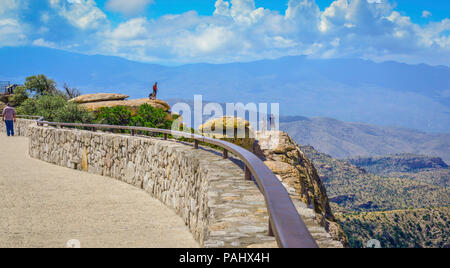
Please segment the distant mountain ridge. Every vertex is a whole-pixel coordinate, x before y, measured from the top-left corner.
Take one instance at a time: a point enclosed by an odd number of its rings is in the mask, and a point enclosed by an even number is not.
[[[422,171],[426,169],[444,169],[449,167],[442,159],[438,157],[434,157],[422,156],[410,154],[397,154],[393,155],[374,157],[361,157],[349,159],[347,161],[356,166],[361,167],[372,173],[379,174],[384,174],[392,172],[418,172]]]
[[[410,179],[444,187],[450,187],[450,168],[441,158],[424,156],[409,154],[398,154],[396,155],[392,155],[376,157],[362,157],[347,159],[346,161],[369,172],[385,177]]]
[[[410,129],[391,127],[382,127],[368,124],[345,122],[329,118],[310,118],[303,116],[280,116],[280,129],[286,132],[295,139],[297,143],[305,145],[312,145],[320,151],[336,158],[343,158],[372,156],[384,156],[390,154],[399,154],[410,153],[424,155],[424,157],[439,157],[450,163],[450,134],[432,134]],[[177,103],[183,102],[189,105],[193,111],[194,104],[192,100],[174,99],[167,99],[168,103],[172,106]],[[225,103],[218,103],[225,112]],[[203,120],[207,121],[211,116],[203,116]],[[210,101],[205,100],[202,105],[207,105]],[[194,121],[192,113],[191,124]]]
[[[432,134],[410,129],[390,127],[383,127],[367,124],[360,123],[344,122],[329,118],[305,118],[298,121],[285,121],[281,120],[280,128],[291,135],[299,144],[310,145],[314,146],[319,151],[328,154],[336,158],[348,158],[362,156],[382,156],[393,154],[409,153],[428,156],[435,156],[441,158],[448,163],[450,163],[450,134]]]
[[[423,180],[408,176],[404,178],[394,177],[386,177],[373,174],[361,168],[342,160],[335,159],[328,155],[317,151],[314,147],[308,146],[301,146],[301,149],[313,163],[319,174],[326,188],[334,212],[338,212],[351,213],[355,211],[362,212],[405,209],[410,208],[445,207],[450,206],[450,189],[446,187],[438,180]]]
[[[160,81],[160,97],[164,99],[173,98],[192,99],[194,94],[202,94],[204,99],[222,102],[253,102],[280,103],[282,115],[296,115],[330,117],[345,121],[358,122],[389,126],[399,126],[423,130],[429,132],[441,132],[450,133],[450,68],[445,66],[411,65],[392,62],[378,63],[356,59],[310,59],[298,56],[244,63],[220,64],[195,64],[172,67],[134,62],[115,57],[92,55],[84,55],[51,49],[34,47],[0,48],[0,60],[6,64],[0,65],[0,80],[10,80],[21,83],[26,76],[43,73],[53,78],[61,85],[66,82],[73,87],[78,87],[84,93],[106,92],[127,94],[135,98],[147,97],[154,82]]]

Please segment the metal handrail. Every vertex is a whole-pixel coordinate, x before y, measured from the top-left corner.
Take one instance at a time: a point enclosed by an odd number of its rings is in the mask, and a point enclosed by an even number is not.
[[[163,134],[166,141],[168,135],[178,136],[194,140],[194,148],[198,149],[198,143],[201,142],[218,146],[223,148],[223,157],[228,159],[228,152],[231,152],[243,161],[245,165],[245,180],[251,180],[252,174],[264,197],[269,215],[269,235],[275,236],[278,246],[282,248],[317,248],[318,246],[297,211],[285,188],[274,174],[256,155],[245,149],[232,143],[203,136],[184,132],[142,127],[120,126],[107,125],[51,122],[44,121],[43,117],[27,116],[29,118],[37,119],[38,126],[45,125],[59,127],[76,127],[87,128],[93,131],[97,129],[104,129],[127,130],[131,131],[131,135],[135,135],[136,131],[144,131],[154,133]]]

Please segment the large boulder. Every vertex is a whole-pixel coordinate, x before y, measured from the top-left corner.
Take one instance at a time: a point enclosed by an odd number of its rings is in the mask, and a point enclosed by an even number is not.
[[[247,121],[241,118],[237,117],[226,116],[220,118],[212,119],[207,122],[199,127],[199,131],[202,133],[224,135],[226,135],[228,129],[229,130],[242,130],[249,129],[250,125],[251,124]]]
[[[109,107],[123,106],[128,108],[134,116],[138,112],[140,107],[144,104],[148,104],[155,108],[158,108],[163,110],[166,112],[170,111],[171,106],[164,101],[160,100],[151,100],[147,98],[143,99],[140,99],[112,101],[93,102],[80,104],[83,108],[84,107],[90,111],[98,111],[102,108]]]
[[[199,132],[203,135],[230,142],[242,147],[250,151],[253,151],[253,146],[255,142],[254,133],[251,127],[249,122],[239,117],[234,117],[227,116],[220,118],[212,119],[198,128]]]
[[[71,100],[69,101],[72,102],[81,104],[84,103],[100,102],[105,101],[111,101],[124,100],[128,98],[129,98],[129,96],[121,94],[107,93],[98,93],[96,94],[92,94],[82,95]]]

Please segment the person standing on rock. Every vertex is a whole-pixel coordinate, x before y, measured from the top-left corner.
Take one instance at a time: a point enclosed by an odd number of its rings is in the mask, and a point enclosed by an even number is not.
[[[271,114],[269,118],[269,121],[270,131],[274,131],[275,129],[275,118],[273,114]]]
[[[9,104],[8,102],[7,107],[5,107],[2,113],[2,116],[3,120],[5,123],[6,124],[7,136],[14,136],[14,124],[16,121],[16,112],[14,108],[12,107],[10,103]]]
[[[153,87],[153,92],[150,96],[150,99],[153,100],[157,98],[158,87],[158,83],[156,81]]]

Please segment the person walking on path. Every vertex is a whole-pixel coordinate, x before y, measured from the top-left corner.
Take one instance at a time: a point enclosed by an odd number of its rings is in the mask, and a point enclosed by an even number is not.
[[[14,124],[16,121],[16,112],[14,108],[12,107],[10,103],[9,104],[8,102],[7,107],[5,107],[2,113],[2,118],[6,125],[7,136],[14,136]]]

